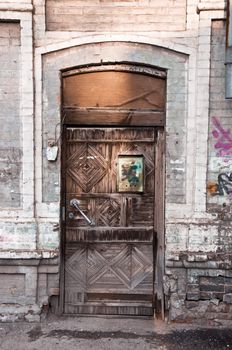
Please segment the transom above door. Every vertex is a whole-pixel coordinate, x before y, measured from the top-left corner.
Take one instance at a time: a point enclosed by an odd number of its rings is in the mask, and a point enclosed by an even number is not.
[[[63,122],[67,125],[82,125],[121,126],[164,126],[165,118],[166,86],[166,72],[152,68],[139,67],[125,64],[126,65],[110,65],[91,67],[76,69],[63,73]],[[140,74],[142,70],[146,74]]]

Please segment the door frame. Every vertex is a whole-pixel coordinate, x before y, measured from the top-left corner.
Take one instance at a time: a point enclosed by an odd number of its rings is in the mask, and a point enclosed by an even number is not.
[[[167,74],[165,70],[158,69],[155,67],[121,63],[115,63],[113,64],[105,64],[94,66],[89,66],[70,69],[61,72],[61,92],[62,100],[61,127],[61,165],[60,169],[61,179],[61,189],[60,222],[61,231],[60,240],[60,286],[59,305],[58,309],[59,314],[64,314],[64,303],[65,273],[64,269],[65,265],[65,204],[64,195],[66,190],[65,185],[65,178],[63,169],[64,157],[66,143],[64,137],[66,133],[62,132],[66,127],[71,126],[78,128],[95,127],[95,126],[108,128],[115,127],[141,126],[148,127],[152,127],[157,129],[157,141],[155,147],[156,151],[155,155],[155,174],[154,179],[155,183],[154,224],[154,228],[156,232],[154,244],[157,248],[154,252],[154,304],[156,312],[164,319],[165,305],[163,286],[165,247],[164,239],[165,231],[165,128],[166,110],[160,111],[153,110],[145,111],[135,111],[130,114],[131,118],[128,126],[120,117],[118,122],[110,123],[110,120],[106,121],[101,119],[102,110],[99,109],[99,119],[93,125],[87,121],[83,122],[83,117],[80,122],[74,112],[63,108],[63,78],[70,75],[94,72],[99,71],[103,72],[108,71],[112,71],[132,72],[144,75],[148,75],[158,77],[166,80]],[[144,121],[145,118],[152,114],[152,118],[148,118]],[[96,116],[97,109],[92,110]],[[135,117],[142,116],[142,119]],[[110,114],[113,109],[109,109]]]

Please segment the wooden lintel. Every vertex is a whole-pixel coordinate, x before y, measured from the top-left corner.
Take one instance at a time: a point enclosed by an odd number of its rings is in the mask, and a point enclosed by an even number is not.
[[[156,111],[152,110],[147,111],[135,110],[110,109],[80,108],[73,108],[67,107],[63,109],[63,120],[64,124],[71,125],[108,125],[106,126],[114,125],[123,126],[121,125],[130,126],[164,126],[165,122],[165,112],[160,110]]]

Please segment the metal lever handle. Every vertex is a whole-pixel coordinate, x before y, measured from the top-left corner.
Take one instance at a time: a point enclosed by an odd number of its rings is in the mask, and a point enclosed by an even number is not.
[[[91,219],[88,218],[85,213],[81,210],[79,206],[80,202],[78,200],[74,198],[74,200],[73,198],[70,202],[70,205],[76,208],[84,218],[86,221],[90,226],[94,226],[95,224],[95,222]]]

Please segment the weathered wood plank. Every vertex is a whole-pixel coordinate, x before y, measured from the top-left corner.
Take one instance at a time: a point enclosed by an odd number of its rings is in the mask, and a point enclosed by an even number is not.
[[[164,126],[165,122],[165,112],[161,110],[159,111],[141,111],[119,110],[111,110],[79,108],[66,108],[64,107],[63,111],[64,119],[64,123],[68,125],[104,125],[133,126]]]
[[[157,307],[157,311],[161,313],[163,320],[164,318],[164,307],[165,309],[164,300],[163,286],[164,266],[164,250],[165,246],[164,233],[164,207],[165,185],[165,134],[163,130],[159,130],[157,138],[156,151],[156,159],[155,166],[156,170],[155,177],[155,189],[156,187],[155,196],[155,204],[154,223],[154,227],[157,234],[157,248],[156,252],[157,256],[156,258],[157,262],[155,267],[156,271],[155,288],[158,303]]]
[[[117,142],[126,143],[137,142],[135,143],[142,142],[148,142],[153,143],[156,138],[156,133],[153,128],[143,127],[142,129],[137,127],[124,128],[105,128],[101,127],[95,128],[84,128],[68,127],[66,133],[66,142],[80,142],[86,143],[88,140],[90,144],[97,142],[106,143]],[[77,143],[76,148],[83,147]],[[74,152],[73,148],[70,148],[70,152]]]
[[[109,228],[89,228],[67,227],[66,234],[66,244],[77,242],[96,242],[94,243],[101,242],[108,243],[119,242],[125,242],[129,243],[138,242],[148,242],[153,243],[153,235],[154,231],[153,226],[147,227],[143,226],[139,228]]]

